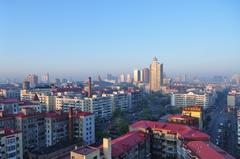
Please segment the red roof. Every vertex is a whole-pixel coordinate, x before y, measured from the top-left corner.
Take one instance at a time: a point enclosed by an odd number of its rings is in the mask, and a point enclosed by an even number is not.
[[[25,115],[23,112],[18,112],[20,113],[16,114],[16,117],[19,118],[33,117],[42,116],[44,116],[44,113],[39,113],[33,112],[35,113]]]
[[[156,131],[161,130],[168,130],[170,134],[171,133],[179,134],[181,138],[185,139],[186,140],[209,140],[209,136],[208,135],[197,130],[191,127],[185,125],[177,124],[168,123],[162,122],[157,122],[149,121],[141,120],[143,121],[139,121],[129,126],[134,129],[143,128],[145,129],[150,128]]]
[[[21,131],[17,131],[13,129],[9,128],[0,128],[0,132],[4,132],[2,133],[0,133],[0,135],[6,136],[18,133]]]
[[[234,159],[234,157],[233,157],[221,149],[209,142],[197,141],[190,141],[192,142],[188,142],[185,146],[191,150],[197,156],[201,159],[207,159],[205,158],[214,159]]]
[[[22,106],[33,105],[39,105],[30,101],[21,101],[18,103]]]
[[[117,138],[113,140],[112,141],[112,157],[117,157],[121,155],[132,148],[136,145],[145,140],[147,137],[144,133],[137,131],[133,131],[135,132],[129,132],[124,135]]]
[[[20,101],[18,99],[10,98],[6,99],[5,99],[1,101],[0,100],[0,104],[11,104],[18,103]]]
[[[78,114],[76,115],[81,116],[89,116],[94,114],[90,112],[83,112],[81,111],[76,113]]]
[[[62,118],[67,117],[67,113],[64,113],[60,114],[60,112],[47,112],[46,114],[45,112],[45,117],[48,118]]]

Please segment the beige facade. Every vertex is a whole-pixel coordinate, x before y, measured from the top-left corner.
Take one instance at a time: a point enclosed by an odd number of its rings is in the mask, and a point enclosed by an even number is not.
[[[160,64],[157,59],[158,58],[154,57],[151,65],[150,66],[150,90],[156,92],[156,91],[160,91],[161,89],[162,84],[163,86],[163,64]]]

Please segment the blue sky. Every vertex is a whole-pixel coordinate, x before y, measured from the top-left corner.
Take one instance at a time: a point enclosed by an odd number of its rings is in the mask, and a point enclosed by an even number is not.
[[[42,0],[38,1],[26,0],[1,0],[0,5],[0,77],[15,77],[22,78],[25,74],[30,73],[42,74],[47,71],[53,76],[79,78],[84,78],[90,75],[103,74],[110,72],[118,74],[121,73],[130,72],[135,68],[148,67],[154,55],[164,64],[166,74],[181,74],[181,73],[205,75],[223,74],[240,73],[240,1],[236,0],[151,0],[148,1],[144,0],[91,0],[87,1],[57,0]]]

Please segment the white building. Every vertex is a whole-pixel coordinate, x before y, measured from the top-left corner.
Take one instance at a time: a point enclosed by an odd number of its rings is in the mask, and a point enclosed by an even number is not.
[[[0,140],[1,144],[0,151],[1,151],[0,156],[1,159],[23,159],[22,139],[22,133],[18,131],[14,131],[13,129],[7,128],[3,128],[1,129],[0,130]]]
[[[96,118],[104,120],[107,120],[111,118],[112,116],[112,100],[111,96],[109,96],[105,94],[104,94],[101,96],[93,95],[92,98],[85,98],[83,102],[81,103],[83,104],[82,109],[83,109],[82,111],[90,112],[94,114]]]
[[[112,97],[112,111],[118,110],[122,110],[126,111],[130,109],[131,108],[131,104],[130,95],[127,93],[123,91],[118,91],[120,92],[112,92],[114,93],[109,95]]]
[[[233,90],[229,92],[227,98],[227,105],[232,107],[239,106],[240,106],[240,92],[235,90]]]
[[[77,139],[81,139],[85,144],[89,145],[95,143],[95,119],[94,114],[87,112],[76,112],[74,116],[74,118],[73,122],[74,126],[73,137]]]
[[[191,92],[187,93],[172,93],[171,96],[171,104],[172,106],[183,107],[194,105],[198,105],[203,107],[204,109],[208,108],[208,107],[213,105],[213,100],[211,98],[211,94],[208,93],[198,94]]]

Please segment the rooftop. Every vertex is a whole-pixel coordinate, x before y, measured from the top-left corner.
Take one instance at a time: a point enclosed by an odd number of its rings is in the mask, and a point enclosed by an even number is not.
[[[46,118],[62,118],[67,117],[67,113],[55,112],[46,112],[45,115]]]
[[[190,141],[192,142],[188,142],[186,145],[193,153],[201,159],[211,158],[212,159],[234,159],[234,157],[233,157],[226,152],[219,148],[213,144],[209,142],[197,141]]]
[[[1,128],[0,131],[0,136],[2,137],[3,136],[7,136],[18,133],[20,131],[13,130],[15,129],[7,128]]]
[[[133,131],[135,132],[129,132],[113,140],[112,141],[112,157],[117,157],[129,150],[134,146],[145,140],[147,137],[144,133],[137,131]]]
[[[78,154],[85,155],[91,154],[91,153],[100,150],[98,148],[94,148],[89,146],[83,146],[85,147],[81,147],[75,150],[72,151],[76,153]]]
[[[17,99],[12,98],[9,98],[5,99],[1,101],[0,100],[0,104],[12,104],[17,103],[20,101]]]
[[[141,120],[143,121],[139,121],[131,125],[130,124],[130,128],[136,129],[140,128],[144,128],[145,129],[150,128],[156,131],[161,130],[165,130],[170,132],[168,133],[172,133],[179,134],[181,138],[182,138],[185,140],[204,140],[208,141],[210,137],[207,134],[203,133],[192,127],[186,126],[187,125],[176,124],[161,122],[157,122],[149,121]]]

